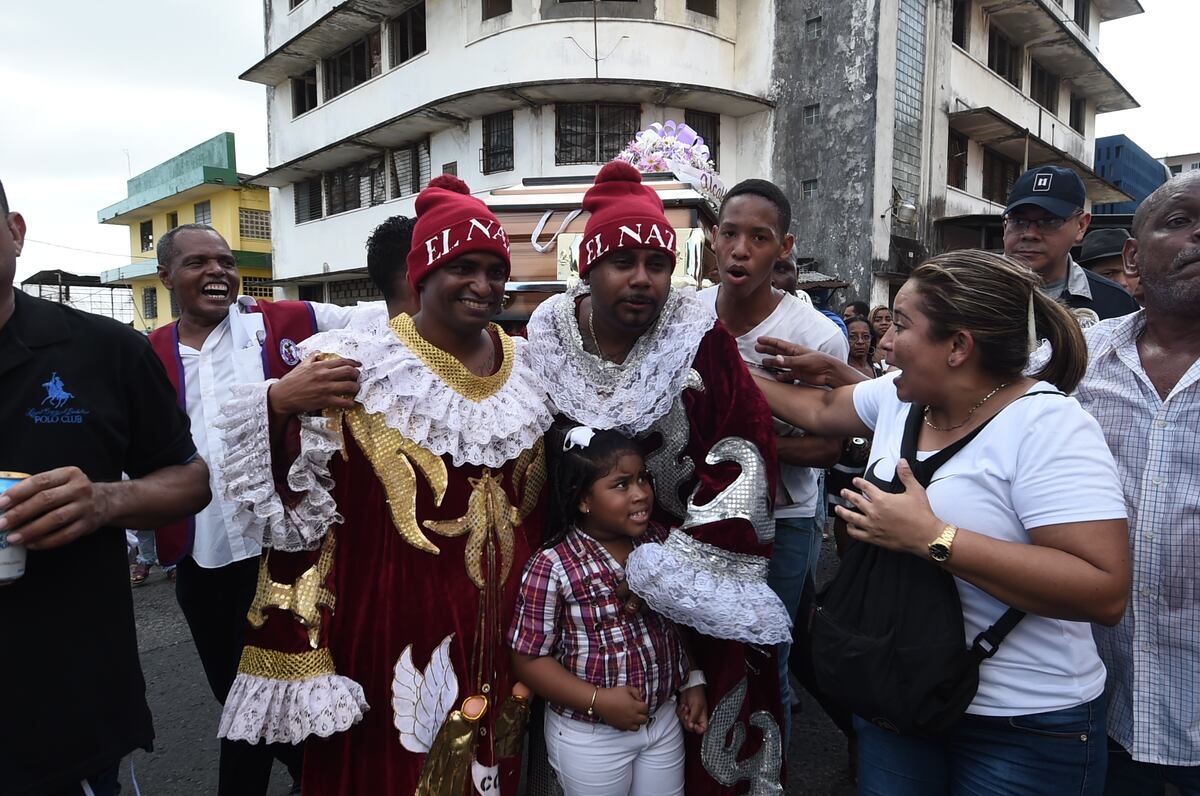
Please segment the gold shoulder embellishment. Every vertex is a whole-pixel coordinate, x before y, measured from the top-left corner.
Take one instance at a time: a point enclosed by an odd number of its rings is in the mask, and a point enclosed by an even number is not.
[[[489,376],[477,376],[465,367],[459,360],[425,340],[417,331],[410,316],[401,314],[390,320],[389,325],[400,341],[422,360],[424,364],[458,393],[466,399],[477,403],[491,397],[507,382],[513,368],[514,345],[510,337],[495,323],[488,325],[494,331],[501,344],[502,363],[497,372]]]
[[[268,565],[270,552],[266,552],[261,559],[256,594],[247,616],[250,625],[257,629],[262,627],[266,621],[265,609],[272,608],[290,612],[308,631],[310,648],[318,648],[321,625],[321,608],[325,607],[332,611],[336,606],[336,596],[324,585],[333,565],[336,546],[335,532],[331,528],[326,535],[317,562],[307,570],[292,584],[278,583],[270,577]]]

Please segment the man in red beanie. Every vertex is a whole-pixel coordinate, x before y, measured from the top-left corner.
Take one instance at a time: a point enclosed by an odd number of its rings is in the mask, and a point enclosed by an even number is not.
[[[350,409],[263,422],[266,386],[242,387],[226,410],[226,466],[231,495],[271,552],[264,559],[237,679],[227,700],[219,734],[225,738],[306,744],[302,792],[311,795],[516,793],[527,692],[512,683],[504,638],[524,563],[540,539],[540,495],[546,472],[541,438],[551,421],[542,386],[528,364],[525,343],[506,336],[491,320],[500,310],[509,266],[508,237],[492,212],[457,178],[443,174],[419,194],[407,278],[420,297],[420,311],[381,323],[378,316],[357,315],[346,330],[317,334],[300,345],[300,353],[352,358],[362,363],[359,390]]]
[[[695,630],[693,676],[706,679],[711,721],[705,735],[687,737],[686,793],[696,795],[768,790],[779,786],[783,756],[779,725],[781,716],[775,644],[791,639],[787,611],[765,580],[774,534],[771,500],[775,491],[776,455],[770,410],[739,356],[736,343],[693,289],[671,287],[676,258],[676,239],[657,193],[641,182],[641,174],[630,164],[614,160],[601,170],[582,205],[590,213],[581,246],[580,285],[546,302],[533,313],[528,326],[530,359],[545,383],[553,410],[575,422],[644,439],[657,497],[656,519],[674,528],[664,545],[640,545],[630,557],[626,571],[630,587],[658,612]],[[744,742],[729,745],[730,734]]]

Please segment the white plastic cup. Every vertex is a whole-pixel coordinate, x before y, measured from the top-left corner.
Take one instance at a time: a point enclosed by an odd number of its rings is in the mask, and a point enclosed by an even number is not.
[[[7,541],[8,533],[0,530],[0,587],[10,584],[23,576],[26,568],[27,551],[23,545],[11,544]],[[29,475],[22,473],[0,471],[0,494]],[[4,515],[4,511],[0,509],[0,516]]]

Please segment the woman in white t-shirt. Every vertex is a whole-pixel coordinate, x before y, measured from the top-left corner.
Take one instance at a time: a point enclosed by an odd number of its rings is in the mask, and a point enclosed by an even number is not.
[[[973,639],[1012,606],[1027,614],[979,670],[979,688],[965,715],[940,739],[898,736],[859,719],[859,794],[1101,794],[1106,766],[1104,671],[1087,623],[1115,624],[1123,614],[1130,587],[1126,511],[1114,462],[1097,424],[1069,394],[1087,367],[1086,346],[1075,319],[1038,290],[1038,278],[1027,266],[987,252],[961,251],[938,256],[918,267],[896,297],[892,326],[880,344],[897,371],[881,378],[821,391],[759,380],[775,413],[800,428],[838,436],[875,434],[868,472],[883,483],[898,473],[906,491],[892,495],[859,478],[843,495],[854,507],[837,509],[854,539],[932,560],[954,575],[961,600],[966,639]],[[938,470],[926,491],[899,457],[903,427],[911,405],[926,407],[916,447],[920,460],[958,441],[987,422],[987,427]],[[789,377],[832,386],[856,378],[813,355],[774,358],[765,364],[793,368]],[[1048,337],[1054,351],[1032,378],[1022,375],[1035,339]],[[789,354],[795,350],[764,338],[760,351]]]

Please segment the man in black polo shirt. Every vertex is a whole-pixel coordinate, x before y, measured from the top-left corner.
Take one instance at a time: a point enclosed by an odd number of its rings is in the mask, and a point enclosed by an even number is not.
[[[1058,166],[1042,166],[1031,169],[1020,176],[1010,191],[1004,215],[1004,252],[1008,256],[1025,261],[1043,280],[1042,292],[1065,303],[1085,329],[1101,320],[1136,312],[1140,307],[1121,286],[1082,268],[1071,259],[1070,248],[1084,239],[1092,215],[1085,211],[1086,191],[1083,181],[1072,169]]]
[[[0,469],[34,474],[0,496],[0,533],[29,549],[25,576],[0,589],[0,791],[6,796],[106,796],[117,792],[116,768],[121,758],[136,748],[150,749],[153,733],[137,649],[123,528],[148,529],[203,509],[209,499],[207,466],[195,454],[186,416],[179,409],[163,368],[143,337],[116,322],[31,297],[13,288],[16,260],[24,241],[25,221],[10,209],[0,184],[0,432]]]

